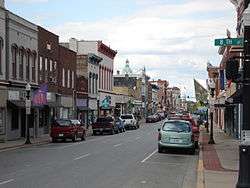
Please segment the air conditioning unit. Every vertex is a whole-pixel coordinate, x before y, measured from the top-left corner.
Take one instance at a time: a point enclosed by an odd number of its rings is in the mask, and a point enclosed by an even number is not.
[[[49,82],[52,83],[56,83],[57,82],[55,77],[50,76],[52,77],[49,78]]]

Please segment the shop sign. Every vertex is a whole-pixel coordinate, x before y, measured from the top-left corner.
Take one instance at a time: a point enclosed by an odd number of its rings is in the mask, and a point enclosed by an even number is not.
[[[19,91],[8,91],[8,100],[20,100],[20,98]]]
[[[87,107],[87,99],[76,99],[76,106],[79,107]]]
[[[102,108],[109,108],[111,103],[111,97],[110,96],[106,96],[102,102],[101,105]]]
[[[32,101],[33,105],[38,106],[48,105],[47,104],[47,99],[48,85],[46,84],[44,84],[40,86],[40,88],[35,91],[33,96]]]

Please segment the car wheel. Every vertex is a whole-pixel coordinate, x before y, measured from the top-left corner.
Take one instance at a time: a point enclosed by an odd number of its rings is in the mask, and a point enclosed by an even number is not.
[[[194,147],[190,149],[189,153],[192,155],[196,154],[195,153],[195,147]]]
[[[72,139],[72,142],[76,142],[77,138],[77,135],[75,133]]]
[[[199,147],[199,142],[197,141],[195,141],[195,148],[198,149]]]
[[[163,147],[159,146],[158,147],[158,153],[163,153]]]
[[[52,143],[54,143],[58,140],[56,138],[52,138]]]
[[[81,138],[82,141],[85,141],[86,139],[86,135],[84,133]]]

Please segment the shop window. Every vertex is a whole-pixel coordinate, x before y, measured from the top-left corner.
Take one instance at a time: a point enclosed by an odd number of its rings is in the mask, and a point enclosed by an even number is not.
[[[4,121],[4,113],[3,109],[0,108],[0,135],[3,134],[5,134],[5,130]]]
[[[18,121],[18,110],[17,109],[13,109],[12,114],[11,129],[12,130],[17,130],[19,128]]]
[[[2,74],[2,61],[3,47],[3,40],[0,36],[0,74]]]

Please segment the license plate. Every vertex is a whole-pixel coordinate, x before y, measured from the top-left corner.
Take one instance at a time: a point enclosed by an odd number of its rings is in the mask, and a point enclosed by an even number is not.
[[[65,135],[63,134],[59,134],[59,137],[63,137]]]
[[[171,144],[172,143],[176,143],[177,144],[182,143],[182,140],[178,139],[170,139]]]

